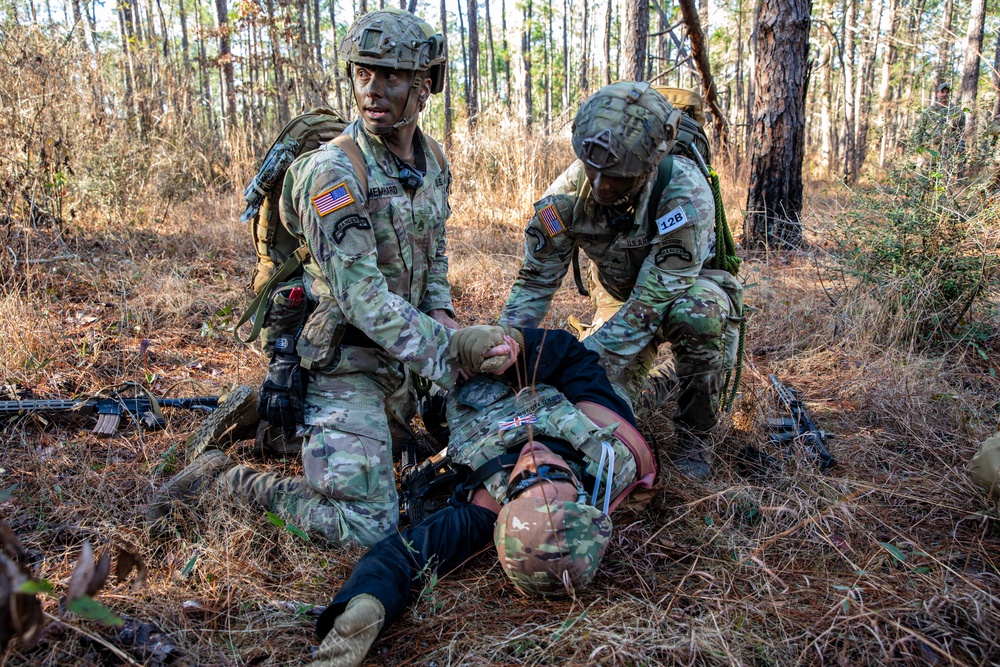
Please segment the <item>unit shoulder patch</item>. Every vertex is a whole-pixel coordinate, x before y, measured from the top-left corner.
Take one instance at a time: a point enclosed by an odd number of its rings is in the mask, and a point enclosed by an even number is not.
[[[554,204],[549,204],[538,211],[538,215],[550,237],[553,237],[565,231],[565,226]]]
[[[318,215],[322,217],[332,212],[355,202],[354,198],[344,182],[342,182],[310,199]]]

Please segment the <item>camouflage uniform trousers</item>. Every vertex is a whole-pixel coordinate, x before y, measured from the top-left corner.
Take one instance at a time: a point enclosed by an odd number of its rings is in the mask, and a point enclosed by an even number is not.
[[[311,375],[305,403],[305,426],[298,432],[303,436],[302,457],[304,477],[281,477],[273,473],[261,473],[245,466],[237,466],[226,473],[220,482],[227,491],[255,501],[282,518],[309,533],[316,534],[337,545],[355,542],[369,547],[397,530],[399,512],[392,457],[393,433],[398,436],[416,409],[410,379],[399,365],[391,368],[380,368],[377,374],[358,373],[330,374],[315,371]]]
[[[618,377],[610,378],[615,386],[624,387],[637,411],[645,403],[641,398],[644,383],[655,362],[659,347],[669,341],[678,382],[677,407],[674,417],[675,425],[695,435],[708,435],[717,423],[721,394],[727,371],[732,369],[736,359],[739,330],[737,314],[730,298],[718,284],[703,276],[699,276],[692,287],[674,301],[650,344],[640,351],[631,365]],[[583,338],[595,331],[618,311],[623,304],[607,292],[597,279],[595,267],[592,262],[588,277],[591,299],[596,309],[591,327],[583,334]]]

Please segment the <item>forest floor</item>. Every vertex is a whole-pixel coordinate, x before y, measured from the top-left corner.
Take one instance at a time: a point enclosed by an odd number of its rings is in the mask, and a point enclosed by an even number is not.
[[[804,220],[810,245],[803,251],[749,255],[741,272],[750,313],[741,396],[723,424],[714,472],[704,483],[679,478],[670,468],[672,404],[641,425],[661,460],[656,497],[641,514],[616,516],[612,542],[595,583],[572,600],[552,603],[524,597],[507,580],[489,548],[461,571],[440,576],[372,648],[367,665],[589,665],[1000,664],[1000,519],[965,471],[978,441],[996,427],[1000,382],[995,338],[976,348],[924,351],[889,340],[865,319],[874,309],[825,251],[824,227],[851,202],[843,188],[814,183],[809,186]],[[141,513],[152,492],[183,464],[183,442],[200,417],[184,410],[166,410],[167,428],[149,433],[125,422],[115,436],[98,438],[83,415],[33,416],[4,422],[0,439],[0,515],[28,549],[34,574],[56,586],[42,604],[52,619],[39,645],[27,652],[16,640],[0,658],[0,665],[283,665],[310,661],[316,614],[332,597],[363,551],[333,549],[273,525],[263,513],[207,497],[179,514],[173,534],[155,536],[145,530]],[[124,222],[81,213],[70,225],[3,221],[0,239],[14,258],[0,287],[0,399],[65,397],[132,380],[161,395],[219,394],[229,384],[259,384],[266,362],[254,348],[235,343],[230,330],[248,301],[245,287],[253,256],[237,195],[203,195],[174,205],[151,202],[146,216]],[[449,243],[456,310],[460,324],[491,322],[499,313],[520,261],[525,216],[567,150],[562,144],[554,157],[496,166],[495,173],[461,171],[476,155],[459,156]],[[766,376],[771,372],[799,390],[819,426],[836,435],[829,443],[838,465],[824,475],[800,452],[766,476],[742,476],[736,455],[744,445],[766,443],[765,418],[780,414]],[[99,549],[123,541],[137,546],[150,570],[142,588],[113,582],[95,597],[127,621],[122,631],[59,611],[58,601],[85,539]],[[590,308],[568,279],[546,324],[560,328],[571,313],[588,321]],[[514,192],[499,186],[508,170],[537,170],[519,179],[534,186]],[[294,475],[301,464],[293,457],[253,465]],[[731,220],[738,222],[742,191],[726,193]]]

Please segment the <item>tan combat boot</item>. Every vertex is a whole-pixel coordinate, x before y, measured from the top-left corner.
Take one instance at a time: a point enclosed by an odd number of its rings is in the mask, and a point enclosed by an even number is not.
[[[172,478],[154,494],[145,512],[147,521],[152,525],[169,514],[175,500],[191,499],[200,491],[206,488],[222,473],[235,465],[233,461],[220,450],[208,450]]]
[[[186,462],[194,462],[204,451],[212,449],[220,449],[243,437],[252,437],[256,425],[261,421],[256,412],[257,390],[249,386],[240,386],[221,397],[218,405],[186,440]]]
[[[711,434],[698,435],[683,429],[676,429],[678,447],[673,458],[674,466],[684,475],[692,479],[701,480],[706,478],[710,473],[713,456],[713,439]]]
[[[310,667],[358,667],[374,642],[385,620],[385,611],[381,602],[372,595],[362,594],[352,598],[341,615],[337,617],[333,627],[323,640]]]

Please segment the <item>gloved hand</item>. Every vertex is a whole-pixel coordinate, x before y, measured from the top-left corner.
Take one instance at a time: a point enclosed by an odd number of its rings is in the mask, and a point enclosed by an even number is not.
[[[283,335],[275,342],[275,352],[268,367],[267,375],[259,393],[257,412],[261,418],[281,428],[285,439],[294,438],[297,425],[304,422],[304,401],[308,374],[300,365],[300,357],[294,353],[294,340],[291,336]]]
[[[496,326],[482,325],[476,325],[460,329],[453,335],[450,348],[451,356],[458,359],[460,365],[464,370],[475,373],[494,373],[504,367],[510,359],[510,355],[505,355],[490,357],[485,356],[492,348],[506,344],[503,335],[510,335],[523,345],[523,338],[519,331]]]

